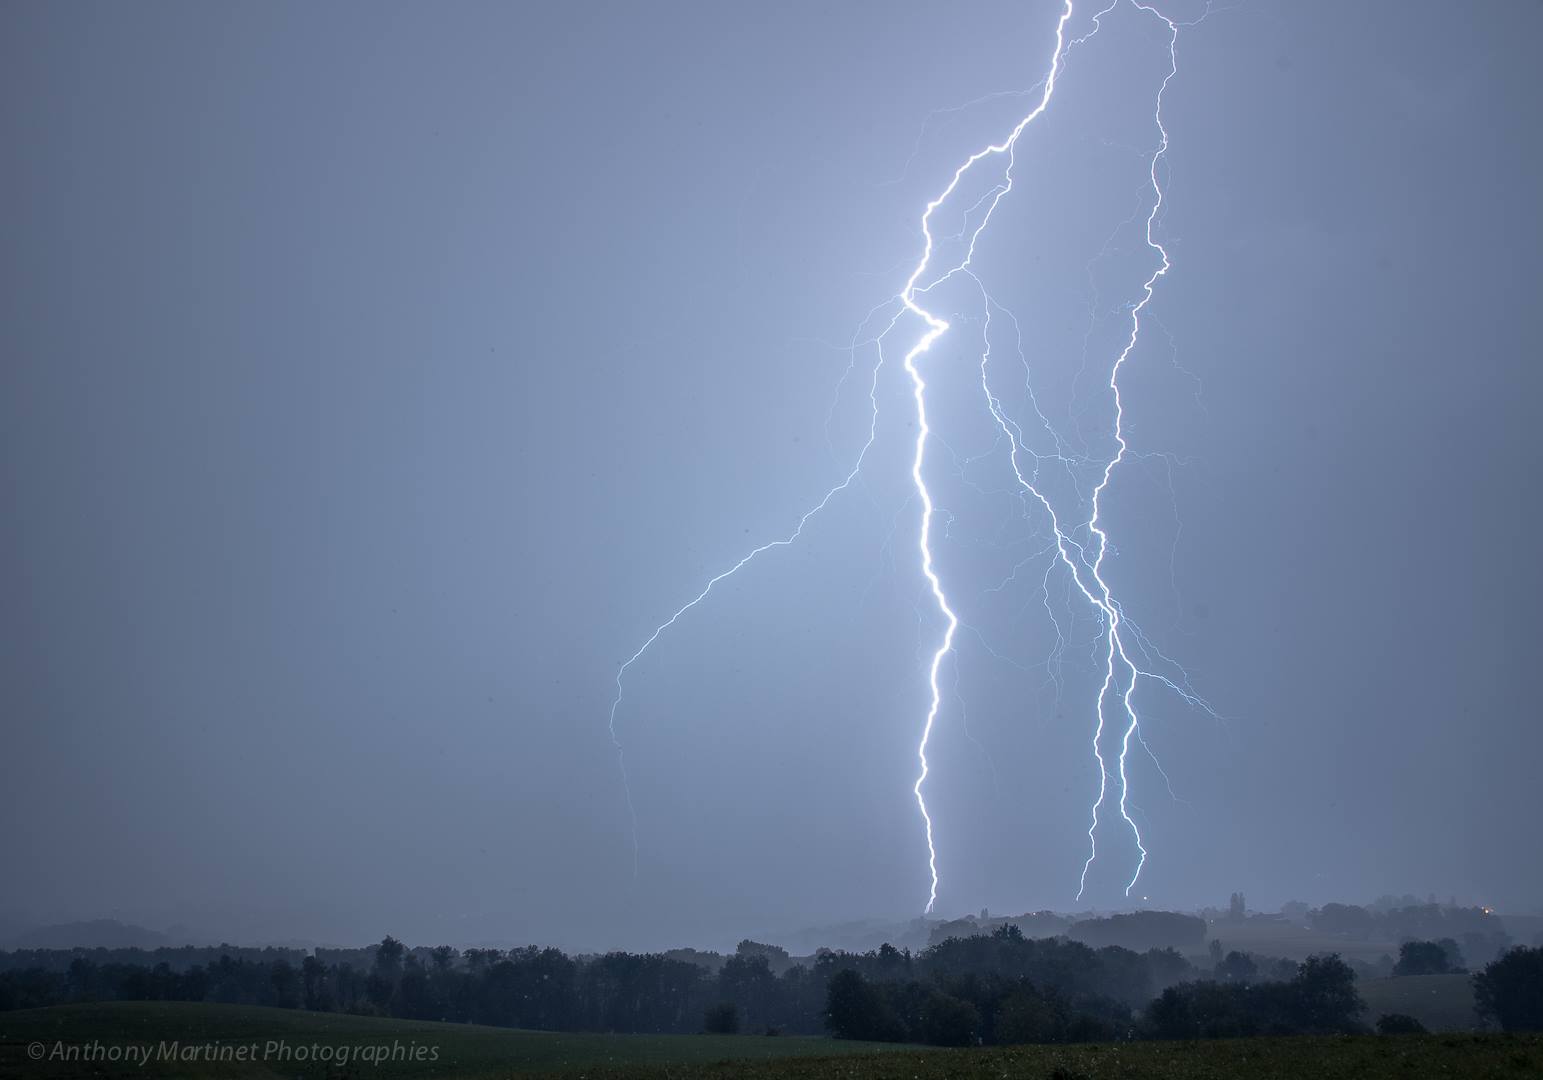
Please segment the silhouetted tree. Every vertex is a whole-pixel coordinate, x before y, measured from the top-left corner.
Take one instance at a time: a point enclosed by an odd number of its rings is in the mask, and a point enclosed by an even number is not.
[[[1336,954],[1311,956],[1301,964],[1297,975],[1289,985],[1293,991],[1293,1009],[1300,1029],[1312,1033],[1333,1033],[1353,1031],[1359,1027],[1358,1017],[1366,1008],[1355,986],[1355,972]]]
[[[739,942],[736,948],[736,956],[743,957],[759,955],[765,957],[771,970],[775,973],[780,973],[792,964],[787,950],[779,946],[756,942],[746,938]]]
[[[903,1036],[900,1025],[881,993],[853,969],[838,971],[830,981],[825,1012],[825,1025],[836,1038],[880,1041],[900,1041]]]
[[[757,951],[745,951],[727,959],[720,970],[717,980],[719,994],[726,1000],[737,1002],[743,1011],[748,1026],[767,1025],[774,1021],[775,1002],[777,982],[770,969],[768,955]]]
[[[740,1029],[740,1018],[738,1006],[732,1002],[724,1002],[710,1006],[704,1011],[703,1030],[711,1034],[736,1034]]]
[[[302,1002],[305,1009],[315,1011],[328,1011],[333,1007],[332,998],[328,984],[328,970],[326,965],[314,956],[308,956],[301,963]]]
[[[1255,1033],[1256,1024],[1247,1007],[1257,1001],[1240,1001],[1238,989],[1210,981],[1198,981],[1179,984],[1165,989],[1146,1009],[1146,1020],[1150,1034],[1160,1039],[1181,1039],[1238,1037]]]
[[[1254,979],[1258,971],[1257,964],[1247,955],[1237,951],[1230,951],[1216,969],[1217,977],[1228,982],[1245,983]]]
[[[1364,1006],[1354,986],[1354,972],[1336,955],[1308,958],[1289,982],[1244,983],[1188,982],[1165,989],[1146,1009],[1147,1030],[1156,1037],[1172,1039],[1238,1037],[1266,1034],[1331,1033],[1362,1030],[1357,1019]]]
[[[887,979],[899,979],[909,977],[912,970],[912,958],[908,949],[901,950],[886,942],[876,952],[875,977]],[[1014,940],[1024,940],[1016,925],[1003,928],[1004,938]]]
[[[353,1012],[357,1010],[364,995],[366,979],[349,963],[339,963],[333,974],[332,980],[336,1002],[336,1008],[345,1012]]]
[[[71,961],[66,976],[64,987],[64,994],[68,1000],[79,1001],[95,1000],[100,994],[99,983],[99,970],[97,966],[84,958],[78,957]]]
[[[401,973],[403,958],[406,950],[402,943],[388,934],[376,948],[373,969],[374,973],[394,983]]]
[[[967,1046],[977,1042],[981,1023],[979,1011],[971,1003],[949,995],[934,991],[927,996],[922,1012],[920,1033],[923,1041],[933,1045],[946,1046]]]
[[[1148,950],[1144,957],[1154,992],[1183,980],[1192,975],[1194,968],[1186,958],[1174,948]]]
[[[377,1015],[390,1015],[390,1004],[395,993],[395,988],[390,980],[381,974],[372,972],[365,981],[365,996]]]
[[[1056,1043],[1064,1040],[1068,1021],[1069,1010],[1065,1002],[1056,995],[1039,993],[1031,984],[1026,984],[1001,1001],[995,1019],[995,1042],[1007,1044],[1036,1043]]]
[[[1543,1031],[1543,948],[1514,947],[1473,977],[1476,1011],[1485,1021],[1497,1023],[1505,1031]]]
[[[1392,975],[1398,977],[1449,973],[1453,968],[1447,948],[1441,943],[1430,941],[1407,941],[1400,946],[1399,957],[1392,970]],[[1454,941],[1450,946],[1455,952],[1457,947]]]
[[[1334,903],[1330,903],[1309,913],[1308,919],[1310,927],[1327,933],[1351,937],[1364,937],[1369,935],[1375,926],[1374,915],[1363,907]]]
[[[300,980],[296,970],[282,957],[269,966],[269,975],[274,994],[273,1004],[281,1008],[297,1008],[300,1002]]]

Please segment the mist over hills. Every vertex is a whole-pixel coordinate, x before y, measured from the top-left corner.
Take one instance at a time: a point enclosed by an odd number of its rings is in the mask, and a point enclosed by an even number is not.
[[[1134,950],[1169,947],[1187,955],[1202,956],[1210,943],[1295,959],[1330,950],[1370,965],[1396,953],[1403,939],[1448,937],[1463,944],[1470,961],[1487,959],[1509,944],[1543,944],[1543,914],[1501,913],[1486,908],[1387,895],[1367,905],[1327,903],[1318,908],[1295,902],[1277,913],[1248,910],[1239,893],[1230,908],[1204,908],[1194,912],[1124,911],[993,913],[987,910],[955,919],[917,918],[906,920],[860,919],[806,927],[790,932],[749,931],[735,940],[761,942],[786,957],[811,957],[822,951],[868,952],[886,945],[918,953],[949,938],[985,935],[1013,925],[1027,938],[1062,937],[1096,948],[1114,945]],[[14,952],[92,950],[264,949],[273,948],[301,953],[373,948],[374,934],[362,929],[347,937],[318,941],[297,935],[269,936],[211,932],[176,923],[161,931],[111,918],[29,926],[13,915],[0,933],[0,949]],[[466,938],[406,938],[421,945],[448,944],[458,948],[515,948],[553,944],[577,955],[601,954],[618,948],[615,944],[516,939],[507,935],[483,935]],[[710,966],[736,949],[735,941],[687,941],[641,950],[698,958]]]
[[[176,939],[176,933],[160,933],[138,925],[126,924],[114,919],[98,919],[41,926],[18,933],[12,933],[0,938],[0,946],[12,949],[68,949],[77,947],[119,949],[135,948],[148,949],[190,943]]]

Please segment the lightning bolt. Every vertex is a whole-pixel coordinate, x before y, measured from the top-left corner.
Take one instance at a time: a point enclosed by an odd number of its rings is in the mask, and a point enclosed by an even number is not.
[[[1023,429],[1006,414],[989,381],[991,309],[1002,310],[975,276],[985,304],[985,344],[980,365],[982,390],[990,412],[1009,442],[1012,471],[1023,492],[1035,499],[1048,517],[1058,556],[1078,590],[1099,615],[1104,625],[1103,679],[1096,700],[1096,722],[1091,746],[1100,780],[1088,830],[1089,854],[1079,878],[1078,901],[1086,891],[1087,875],[1096,857],[1100,815],[1109,794],[1110,770],[1103,748],[1111,699],[1117,699],[1124,724],[1117,761],[1119,815],[1130,830],[1139,857],[1124,891],[1129,896],[1144,869],[1148,854],[1139,826],[1130,814],[1128,761],[1133,738],[1151,753],[1142,737],[1133,695],[1141,679],[1151,679],[1179,694],[1186,702],[1216,716],[1210,705],[1192,690],[1182,670],[1179,683],[1134,661],[1124,631],[1128,628],[1145,661],[1150,648],[1138,628],[1129,622],[1102,573],[1109,545],[1107,532],[1102,525],[1102,499],[1114,474],[1130,451],[1124,431],[1124,406],[1119,383],[1120,373],[1141,339],[1142,314],[1151,301],[1158,281],[1172,268],[1168,252],[1156,238],[1155,227],[1164,205],[1164,192],[1158,173],[1169,147],[1169,136],[1162,117],[1163,98],[1177,71],[1178,23],[1140,0],[1130,0],[1135,9],[1160,19],[1168,30],[1169,67],[1158,90],[1153,116],[1160,137],[1147,171],[1154,199],[1145,221],[1145,244],[1158,257],[1158,264],[1142,285],[1140,299],[1130,306],[1130,328],[1122,349],[1113,362],[1107,384],[1114,406],[1113,439],[1116,449],[1104,464],[1089,498],[1090,515],[1077,528],[1067,529],[1037,482],[1041,458],[1026,449]],[[1066,457],[1060,439],[1036,404],[1036,414],[1059,448],[1051,459],[1069,469],[1078,462]],[[1094,16],[1092,32],[1072,42],[1077,45],[1096,34],[1103,18],[1119,4],[1117,0]],[[1034,467],[1026,476],[1019,455],[1034,457]],[[1090,543],[1084,546],[1074,538],[1078,529],[1086,530]]]
[[[801,517],[789,533],[755,548],[707,582],[702,589],[661,623],[618,668],[608,722],[631,818],[634,878],[638,871],[638,822],[616,724],[627,673],[668,630],[712,593],[714,587],[770,551],[795,544],[810,521],[857,480],[877,436],[879,375],[886,365],[885,340],[908,313],[921,321],[923,330],[900,361],[910,383],[917,421],[910,473],[920,511],[917,547],[921,570],[944,630],[927,666],[929,698],[917,748],[918,771],[912,790],[924,826],[930,881],[925,913],[933,912],[939,892],[938,852],[924,790],[929,774],[928,750],[942,703],[941,670],[953,652],[961,621],[938,574],[932,540],[934,519],[939,511],[925,476],[931,436],[922,359],[950,327],[949,321],[922,305],[927,293],[958,275],[975,283],[984,302],[984,346],[979,367],[981,388],[989,411],[1008,446],[1008,459],[1021,496],[1044,511],[1053,539],[1040,554],[1054,553],[1044,576],[1045,607],[1057,632],[1056,660],[1067,644],[1049,601],[1050,576],[1058,563],[1101,621],[1103,662],[1092,745],[1100,779],[1088,832],[1089,854],[1079,879],[1078,900],[1086,890],[1088,873],[1097,855],[1097,835],[1113,779],[1104,739],[1114,723],[1123,725],[1115,768],[1119,813],[1134,838],[1139,860],[1125,890],[1128,897],[1146,865],[1147,849],[1130,809],[1127,764],[1133,740],[1151,754],[1143,738],[1133,695],[1142,679],[1154,681],[1215,716],[1208,703],[1192,690],[1187,676],[1129,621],[1102,573],[1110,542],[1102,521],[1102,500],[1117,469],[1129,454],[1118,376],[1140,341],[1143,313],[1172,264],[1154,232],[1165,201],[1159,171],[1170,144],[1162,116],[1163,96],[1177,72],[1178,24],[1142,0],[1128,0],[1135,9],[1161,20],[1168,28],[1169,67],[1157,94],[1154,119],[1160,137],[1147,172],[1154,198],[1145,223],[1145,242],[1159,263],[1142,285],[1140,299],[1130,306],[1130,331],[1111,366],[1107,386],[1112,397],[1114,453],[1100,463],[1071,453],[1035,400],[1027,362],[1025,387],[1040,426],[1055,441],[1055,453],[1040,456],[1028,447],[1022,426],[1008,414],[991,385],[991,323],[994,310],[1017,324],[1017,318],[995,301],[971,268],[977,245],[1002,199],[1012,191],[1017,144],[1024,131],[1049,107],[1070,50],[1098,34],[1105,16],[1125,0],[1115,0],[1093,16],[1089,32],[1068,42],[1067,29],[1073,13],[1073,0],[1065,0],[1055,28],[1055,46],[1036,102],[1003,139],[974,152],[956,168],[944,189],[925,205],[920,221],[924,249],[897,296],[869,312],[858,333],[880,312],[895,306],[882,331],[863,343],[877,346],[869,387],[870,418],[867,439],[848,471]],[[1000,178],[964,212],[965,228],[947,240],[965,240],[962,259],[942,269],[933,265],[939,238],[933,232],[934,214],[953,197],[966,176],[987,158],[1004,160]],[[1064,470],[1076,488],[1075,468],[1096,465],[1098,480],[1086,498],[1087,518],[1066,525],[1039,483],[1045,463]],[[850,361],[836,394],[855,368],[858,343],[854,334]],[[1154,655],[1178,672],[1176,678],[1163,674],[1149,662]]]
[[[931,527],[935,506],[923,472],[930,429],[927,420],[925,383],[916,362],[949,328],[950,323],[919,305],[916,297],[969,267],[978,240],[999,203],[1012,188],[1011,169],[1015,146],[1023,131],[1048,108],[1063,63],[1065,44],[1065,29],[1074,9],[1071,0],[1067,0],[1057,23],[1055,49],[1038,104],[1018,122],[1006,139],[976,152],[960,165],[943,191],[926,205],[921,221],[925,249],[900,294],[904,308],[921,318],[928,328],[905,355],[902,365],[912,381],[917,420],[917,432],[911,474],[922,508],[918,542],[922,571],[946,628],[929,668],[930,701],[917,751],[920,770],[912,790],[924,823],[930,878],[929,896],[924,911],[930,914],[936,905],[939,883],[933,824],[922,789],[929,774],[927,750],[941,703],[939,673],[944,660],[950,655],[960,620],[949,602],[935,568],[931,542]],[[982,159],[1005,154],[1009,157],[1003,180],[988,191],[989,206],[972,234],[963,260],[922,289],[917,285],[931,266],[935,240],[931,227],[933,214],[952,196],[966,174]]]

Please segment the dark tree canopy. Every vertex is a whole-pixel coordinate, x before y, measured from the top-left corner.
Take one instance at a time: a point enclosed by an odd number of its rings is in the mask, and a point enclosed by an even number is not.
[[[1397,977],[1452,973],[1462,970],[1462,956],[1459,946],[1449,938],[1442,941],[1407,941],[1400,946],[1399,957],[1391,973]]]
[[[1543,948],[1516,947],[1489,964],[1473,978],[1476,1012],[1488,1022],[1496,1023],[1505,1031],[1543,1031]]]

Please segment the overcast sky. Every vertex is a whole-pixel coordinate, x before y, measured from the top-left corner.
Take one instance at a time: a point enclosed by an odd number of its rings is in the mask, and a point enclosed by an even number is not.
[[[926,847],[911,788],[940,620],[919,570],[910,469],[915,415],[899,360],[921,323],[901,321],[875,385],[880,418],[861,476],[803,530],[717,587],[630,667],[618,720],[636,810],[638,857],[607,719],[617,665],[713,576],[789,529],[848,471],[868,431],[873,348],[849,349],[870,310],[897,294],[921,251],[920,212],[966,156],[1012,129],[1049,64],[1059,4],[66,4],[10,2],[0,13],[0,682],[6,922],[107,917],[249,940],[549,941],[578,946],[716,945],[849,917],[917,915],[928,897]],[[1167,207],[1153,230],[1172,258],[1121,380],[1131,450],[1104,497],[1110,587],[1151,644],[1184,666],[1215,717],[1148,683],[1136,692],[1148,748],[1129,757],[1129,801],[1150,853],[1134,895],[1168,908],[1221,902],[1239,888],[1257,908],[1409,891],[1527,911],[1543,906],[1537,705],[1537,315],[1543,237],[1538,4],[1245,2],[1182,30],[1165,106]],[[1044,551],[1044,519],[1024,511],[979,385],[985,301],[962,277],[930,294],[953,328],[927,355],[937,570],[965,625],[946,664],[928,782],[945,914],[1074,907],[1099,774],[1091,750],[1102,628]],[[1004,408],[1031,416],[1024,378],[1069,448],[1095,458],[1110,452],[1108,371],[1155,255],[1140,242],[1168,39],[1162,23],[1125,5],[1070,54],[1048,111],[1030,127],[974,266],[998,305],[990,337]],[[1136,850],[1108,804],[1083,906],[1119,906]],[[964,202],[940,210],[941,234],[964,227]],[[1001,176],[981,166],[969,202]]]

